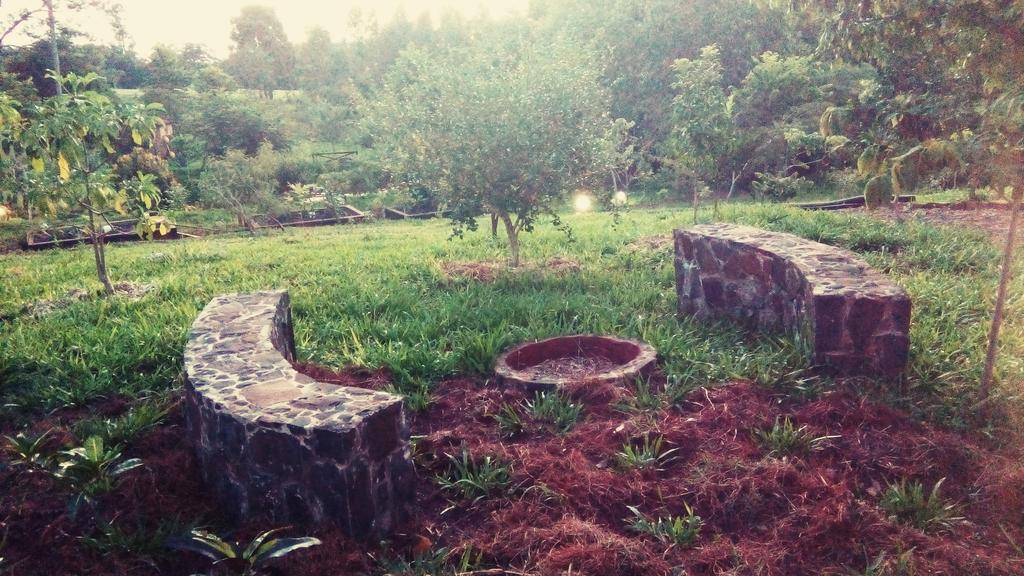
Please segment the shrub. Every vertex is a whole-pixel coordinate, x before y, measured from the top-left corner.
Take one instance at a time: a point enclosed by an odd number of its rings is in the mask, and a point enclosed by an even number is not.
[[[813,184],[808,180],[798,175],[785,176],[781,175],[757,172],[751,187],[758,198],[779,202],[791,199],[809,190]]]

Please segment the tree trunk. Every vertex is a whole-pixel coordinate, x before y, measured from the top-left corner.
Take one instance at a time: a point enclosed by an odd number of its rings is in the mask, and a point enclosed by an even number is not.
[[[520,258],[519,254],[520,250],[518,236],[519,230],[508,214],[502,213],[500,217],[505,226],[509,242],[510,254],[510,266],[516,269],[520,264]]]
[[[56,22],[53,4],[54,0],[44,0],[48,14],[48,21],[50,45],[53,69],[57,76],[61,77],[61,69],[57,39]],[[62,94],[62,86],[60,80],[55,80],[57,95]]]
[[[97,230],[95,216],[92,210],[89,210],[90,228],[90,236],[92,242],[97,271],[98,279],[103,285],[105,294],[109,296],[114,294],[113,287],[109,279],[105,259],[104,232],[101,230]]]
[[[1011,276],[1016,231],[1019,215],[1019,207],[1024,190],[1018,185],[1014,192],[1011,207],[1011,218],[1004,253],[1001,273],[990,330],[988,336],[988,344],[983,375],[979,390],[979,404],[983,416],[988,414],[988,403],[997,353],[999,333],[1004,312],[1007,290]]]
[[[491,233],[493,239],[497,237],[499,217],[495,212],[490,215],[491,225]]]

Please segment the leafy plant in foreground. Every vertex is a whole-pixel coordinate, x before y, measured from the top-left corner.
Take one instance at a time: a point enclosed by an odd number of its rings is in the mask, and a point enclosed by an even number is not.
[[[471,457],[468,451],[464,449],[460,456],[447,455],[450,465],[446,474],[437,476],[437,482],[443,490],[453,492],[462,498],[477,501],[494,493],[505,490],[511,482],[511,468],[497,459],[489,456],[476,460]]]
[[[553,425],[558,432],[565,433],[572,429],[581,414],[582,405],[573,402],[567,397],[556,391],[550,392],[538,392],[533,399],[526,401],[525,406],[534,418]]]
[[[838,436],[826,436],[816,437],[804,426],[796,427],[787,415],[781,422],[777,416],[772,427],[768,429],[755,429],[752,434],[755,441],[770,452],[768,454],[790,454],[807,452],[823,441]]]
[[[653,439],[649,436],[645,436],[640,444],[628,442],[624,444],[622,449],[615,456],[616,463],[623,470],[634,469],[654,468],[667,462],[676,449],[663,450],[664,438],[661,434]]]
[[[689,505],[684,503],[686,515],[661,517],[653,520],[649,519],[634,506],[626,506],[634,514],[634,518],[628,519],[630,529],[636,532],[648,534],[665,543],[687,547],[695,544],[699,537],[703,524],[702,518],[694,513],[693,509]]]
[[[202,530],[193,530],[188,537],[172,539],[168,543],[172,548],[195,552],[213,561],[210,574],[225,574],[245,576],[255,576],[263,573],[266,564],[271,560],[285,556],[297,550],[322,544],[319,539],[312,537],[282,538],[269,539],[286,528],[280,528],[262,532],[244,546],[237,542],[228,542],[216,535]]]
[[[109,492],[124,474],[143,465],[142,460],[137,458],[122,460],[121,453],[117,447],[107,448],[100,436],[93,436],[85,440],[82,446],[61,452],[56,476],[67,484],[75,493],[69,505],[73,516],[83,503],[87,503],[97,496]]]
[[[46,442],[52,430],[48,431],[36,436],[32,436],[22,432],[13,437],[5,436],[8,444],[6,449],[12,454],[12,461],[16,464],[31,467],[46,467],[50,462],[53,455],[46,447]]]
[[[921,482],[901,480],[898,484],[891,484],[881,498],[880,505],[889,515],[924,530],[934,527],[941,527],[948,526],[960,518],[954,516],[957,506],[945,502],[940,493],[944,478],[935,483],[930,493],[926,495]]]

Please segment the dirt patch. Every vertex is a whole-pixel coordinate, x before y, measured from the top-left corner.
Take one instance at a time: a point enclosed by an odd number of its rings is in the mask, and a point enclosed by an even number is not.
[[[582,268],[578,261],[571,259],[557,256],[548,259],[539,267],[541,270],[559,273],[577,272]]]
[[[489,283],[495,281],[499,273],[508,268],[507,264],[491,261],[479,261],[475,262],[445,262],[441,263],[441,269],[444,275],[447,280],[469,280],[480,282]]]
[[[964,204],[951,206],[929,205],[924,206],[906,205],[894,205],[889,209],[868,210],[859,208],[857,211],[877,218],[901,223],[916,220],[939,226],[949,226],[977,230],[990,239],[996,246],[1005,246],[1011,213],[1006,207],[997,207],[989,205],[970,205]],[[1024,245],[1024,239],[1019,235],[1015,242],[1017,246]]]
[[[494,282],[498,277],[504,274],[519,274],[533,272],[548,272],[556,274],[564,274],[578,272],[581,268],[580,263],[573,259],[555,256],[539,263],[533,262],[527,262],[516,268],[510,268],[507,263],[494,261],[454,262],[441,262],[440,268],[447,281],[466,280],[487,283]]]
[[[658,251],[670,248],[672,245],[673,239],[671,234],[664,234],[660,235],[653,235],[640,237],[634,240],[626,246],[633,251],[641,250],[648,251]]]
[[[281,575],[382,574],[378,559],[448,550],[454,563],[466,550],[481,557],[481,574],[577,575],[760,574],[841,574],[860,570],[883,552],[890,561],[910,549],[916,574],[1021,574],[1024,563],[1011,542],[1024,543],[1024,470],[1017,454],[1000,453],[972,439],[917,422],[905,414],[838,390],[811,401],[794,402],[746,382],[692,392],[679,407],[643,412],[627,408],[634,395],[630,387],[565,389],[585,410],[573,430],[562,435],[532,421],[523,404],[526,395],[464,378],[437,383],[434,401],[426,412],[410,415],[418,473],[415,516],[386,547],[358,545],[336,530],[293,528],[288,535],[312,534],[324,540],[321,546],[296,553],[275,565]],[[165,552],[145,561],[123,551],[99,552],[83,544],[82,536],[97,536],[97,523],[112,520],[124,529],[154,528],[159,522],[177,518],[200,523],[241,540],[281,523],[257,518],[234,531],[207,497],[179,413],[129,446],[125,453],[146,462],[91,512],[72,520],[67,516],[66,495],[47,475],[0,466],[0,522],[8,537],[3,552],[11,575],[83,573],[184,575],[201,571],[207,565],[195,555]],[[943,530],[924,532],[888,518],[877,503],[888,484],[904,478],[919,480],[928,488],[944,477],[943,492],[966,520]],[[509,487],[475,502],[454,498],[434,481],[448,469],[448,457],[466,449],[475,458],[490,455],[511,467]],[[688,504],[704,520],[700,536],[693,547],[673,546],[629,529],[630,505],[650,517],[682,514]],[[816,436],[834,435],[816,450],[774,458],[752,438],[752,430],[769,426],[782,415]],[[621,470],[616,455],[625,445],[660,436],[673,454],[658,466],[640,470]],[[319,379],[377,387],[384,374],[324,370],[306,366],[300,369]],[[508,440],[493,417],[509,406],[524,419],[525,431]],[[67,424],[53,415],[40,419],[36,429]],[[651,382],[656,391],[665,381],[656,375]]]
[[[583,379],[615,369],[620,365],[606,358],[595,356],[571,356],[550,359],[524,369],[520,371],[523,377],[530,379],[563,378]]]
[[[81,288],[72,288],[66,292],[64,296],[54,299],[43,299],[32,303],[25,309],[28,315],[37,319],[42,318],[57,311],[62,310],[75,303],[87,300],[91,297],[91,293]]]

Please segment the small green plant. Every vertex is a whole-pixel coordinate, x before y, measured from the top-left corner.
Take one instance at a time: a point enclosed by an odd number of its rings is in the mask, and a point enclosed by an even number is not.
[[[388,554],[388,550],[385,546],[385,553],[376,559],[379,570],[386,575],[419,576],[444,576],[474,573],[481,566],[482,553],[474,550],[472,546],[467,546],[458,556],[455,551],[445,547],[430,550],[417,554],[410,558],[406,558],[398,555]]]
[[[63,451],[58,456],[59,461],[56,477],[65,482],[74,493],[68,509],[74,517],[81,505],[89,502],[97,496],[109,492],[124,474],[143,465],[142,460],[137,458],[122,460],[120,450],[116,447],[107,448],[100,436],[93,436],[85,440],[82,446]]]
[[[755,441],[773,455],[783,455],[807,452],[826,440],[837,437],[838,436],[824,436],[816,437],[804,426],[796,427],[788,416],[781,420],[777,417],[772,427],[765,429],[755,429],[752,434]]]
[[[136,520],[133,526],[126,526],[115,518],[109,521],[98,521],[94,533],[79,538],[83,545],[101,553],[121,552],[135,556],[151,558],[165,553],[169,541],[178,536],[189,533],[194,527],[176,518],[161,520],[154,526],[150,527],[140,518]]]
[[[691,507],[684,503],[686,515],[661,517],[651,520],[644,515],[634,506],[626,506],[635,516],[626,520],[630,529],[636,532],[650,535],[664,543],[686,547],[694,545],[698,539],[703,525],[703,521],[700,516],[696,515]]]
[[[5,436],[7,443],[7,450],[11,455],[13,464],[34,468],[44,468],[49,465],[54,454],[46,448],[47,441],[52,431],[51,429],[41,434],[33,436],[22,432],[14,436]]]
[[[521,416],[515,407],[509,404],[505,403],[501,407],[498,413],[493,416],[498,426],[501,437],[505,439],[510,439],[516,437],[524,432],[524,424]]]
[[[280,528],[262,532],[244,546],[237,542],[228,542],[216,535],[202,530],[192,530],[188,537],[171,539],[168,545],[175,549],[195,552],[213,561],[209,574],[218,574],[248,576],[254,576],[265,573],[266,564],[271,560],[285,556],[295,551],[322,544],[319,539],[312,537],[282,538],[269,539],[286,528]]]
[[[887,554],[884,550],[876,557],[873,560],[869,558],[867,564],[863,570],[851,569],[848,568],[846,572],[849,576],[911,576],[915,573],[913,561],[914,548],[901,553],[893,559],[889,559]]]
[[[506,490],[511,482],[511,468],[492,456],[488,456],[478,459],[473,459],[467,450],[463,449],[460,456],[447,455],[450,464],[446,474],[437,476],[436,480],[443,490],[454,493],[461,498],[471,500],[475,502],[492,494]]]
[[[940,493],[944,478],[938,481],[927,495],[921,482],[902,480],[895,484],[891,484],[881,498],[880,505],[889,515],[923,530],[932,528],[949,526],[960,518],[954,516],[957,506],[945,502]]]
[[[661,434],[652,439],[649,435],[644,437],[641,443],[628,442],[624,444],[622,450],[615,454],[616,465],[623,470],[633,469],[656,468],[663,465],[669,461],[672,454],[678,450],[674,449],[663,450],[664,438]]]
[[[649,379],[643,378],[638,378],[635,383],[634,391],[634,395],[629,404],[629,408],[636,411],[645,412],[654,412],[663,408],[665,401],[661,395],[657,394]]]
[[[550,424],[560,433],[565,433],[572,429],[582,412],[582,405],[573,402],[567,397],[556,391],[550,392],[538,392],[533,399],[525,402],[525,407],[535,419]]]
[[[162,402],[148,401],[139,404],[125,413],[113,419],[95,420],[86,420],[76,427],[76,434],[81,437],[100,436],[110,445],[122,445],[130,442],[136,438],[142,433],[154,427],[166,418],[169,412],[169,407]]]

